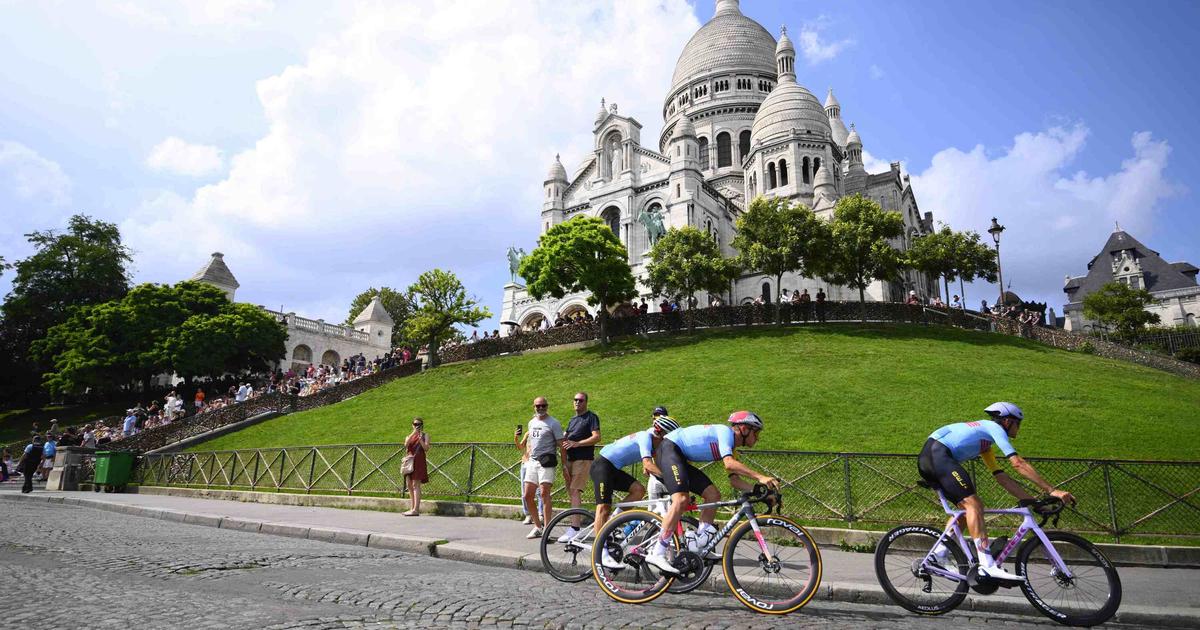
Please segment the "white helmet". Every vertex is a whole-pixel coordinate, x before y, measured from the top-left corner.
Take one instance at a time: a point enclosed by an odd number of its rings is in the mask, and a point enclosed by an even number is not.
[[[759,416],[749,411],[737,411],[729,415],[728,422],[733,425],[747,425],[755,429],[763,429],[763,422]]]
[[[1023,413],[1021,409],[1013,403],[1007,402],[996,402],[984,409],[988,414],[997,419],[1007,417],[1013,417],[1019,421],[1023,420]]]

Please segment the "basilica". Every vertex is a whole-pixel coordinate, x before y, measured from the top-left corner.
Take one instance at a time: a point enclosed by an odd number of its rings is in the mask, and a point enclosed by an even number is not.
[[[630,266],[642,295],[652,302],[645,276],[652,240],[668,228],[692,225],[712,235],[727,256],[737,255],[732,245],[736,219],[757,196],[782,197],[813,209],[821,218],[831,219],[836,201],[843,196],[861,194],[902,215],[906,230],[894,245],[906,250],[912,239],[934,230],[932,213],[921,214],[908,178],[894,162],[882,173],[867,173],[863,163],[863,140],[858,131],[843,122],[842,108],[831,88],[823,103],[797,80],[794,46],[783,28],[778,41],[762,25],[742,13],[738,0],[717,0],[714,17],[699,29],[680,53],[662,109],[664,124],[656,145],[644,146],[639,121],[602,100],[593,122],[594,149],[569,173],[557,155],[544,180],[540,232],[579,215],[598,217],[608,224],[628,250]],[[507,333],[517,326],[528,329],[581,310],[595,313],[583,293],[539,300],[531,297],[516,277],[505,287],[501,316]],[[788,273],[777,288],[774,278],[748,270],[721,299],[730,304],[774,299],[779,288],[815,292],[823,288],[831,300],[858,300],[857,292],[816,279]],[[911,289],[923,297],[938,295],[938,284],[912,271],[898,282],[875,281],[866,291],[868,300],[899,300]],[[707,303],[708,296],[698,295],[701,304]]]

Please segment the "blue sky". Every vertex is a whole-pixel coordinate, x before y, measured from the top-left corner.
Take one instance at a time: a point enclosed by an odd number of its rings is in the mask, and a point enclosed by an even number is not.
[[[570,171],[591,144],[590,123],[602,96],[642,122],[647,145],[657,138],[661,103],[682,45],[713,12],[712,2],[537,2],[316,3],[233,0],[176,2],[24,3],[0,0],[0,253],[10,261],[28,254],[22,233],[64,225],[67,216],[81,211],[118,223],[136,253],[135,280],[173,283],[197,270],[211,251],[221,251],[242,285],[238,298],[333,321],[342,319],[353,295],[371,285],[407,286],[422,270],[438,266],[456,271],[472,292],[497,313],[507,273],[503,250],[511,243],[530,249],[537,238],[542,178],[558,151]],[[993,213],[1008,226],[1003,246],[1005,277],[1022,297],[1047,300],[1061,312],[1063,276],[1082,274],[1116,221],[1169,260],[1200,261],[1197,213],[1199,123],[1189,110],[1198,101],[1195,58],[1186,45],[1200,21],[1200,2],[778,2],[743,0],[742,11],[774,32],[785,23],[800,52],[798,80],[821,98],[832,86],[877,170],[897,159],[912,176],[919,205],[959,229],[985,230]],[[990,287],[967,288],[972,304],[995,293]]]

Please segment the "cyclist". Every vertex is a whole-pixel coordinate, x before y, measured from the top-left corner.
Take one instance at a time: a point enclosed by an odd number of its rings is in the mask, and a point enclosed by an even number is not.
[[[933,432],[927,440],[918,458],[918,470],[922,478],[935,487],[941,489],[947,498],[965,512],[966,524],[976,547],[981,574],[1001,580],[1023,581],[1022,577],[1008,572],[996,564],[990,552],[984,517],[984,507],[969,476],[960,463],[980,457],[1002,487],[1018,499],[1033,499],[1016,481],[1000,468],[992,451],[993,445],[999,448],[1014,469],[1044,491],[1068,503],[1074,503],[1075,499],[1069,492],[1056,489],[1042,478],[1032,466],[1017,454],[1010,441],[1016,438],[1023,418],[1023,411],[1013,403],[997,402],[985,408],[991,419],[947,425]],[[934,560],[943,565],[949,561],[949,550],[942,542],[934,548]]]
[[[639,501],[645,496],[646,488],[622,468],[641,460],[645,474],[661,477],[661,472],[653,458],[654,452],[666,434],[679,428],[678,423],[667,415],[655,415],[650,429],[628,435],[602,448],[592,466],[590,474],[593,484],[597,506],[595,512],[594,531],[600,531],[610,516],[613,491],[627,492],[626,501]],[[623,568],[623,564],[614,560],[605,548],[602,555],[602,563],[611,568]]]
[[[700,425],[677,429],[667,435],[660,446],[657,455],[658,466],[663,472],[663,481],[672,495],[671,508],[663,520],[662,535],[654,549],[645,557],[645,561],[667,574],[676,575],[680,573],[667,556],[671,539],[689,502],[689,492],[700,494],[706,504],[720,500],[720,492],[707,476],[689,462],[721,461],[729,476],[731,486],[745,492],[754,486],[742,478],[749,477],[774,488],[778,488],[778,481],[772,477],[754,471],[736,459],[735,450],[740,447],[753,447],[758,441],[764,422],[755,414],[748,411],[736,411],[728,417],[728,425]],[[709,543],[718,531],[713,524],[716,508],[706,508],[701,511],[700,522],[695,538],[689,541],[689,550],[697,551]]]

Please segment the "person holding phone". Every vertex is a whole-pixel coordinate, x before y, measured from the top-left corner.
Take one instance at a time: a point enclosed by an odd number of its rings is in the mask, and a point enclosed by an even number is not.
[[[412,431],[405,440],[406,454],[412,457],[412,471],[404,477],[410,495],[411,509],[403,513],[404,516],[420,516],[421,485],[428,482],[427,459],[426,454],[430,446],[430,439],[428,434],[423,431],[423,418],[415,417],[412,423]]]

